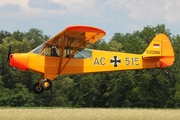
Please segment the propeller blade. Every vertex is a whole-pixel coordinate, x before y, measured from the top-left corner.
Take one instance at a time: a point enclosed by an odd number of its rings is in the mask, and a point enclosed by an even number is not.
[[[10,44],[9,48],[7,61],[9,61],[11,52],[11,46]]]

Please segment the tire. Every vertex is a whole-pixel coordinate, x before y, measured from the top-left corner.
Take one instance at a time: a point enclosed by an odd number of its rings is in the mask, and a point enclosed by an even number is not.
[[[34,84],[33,89],[34,93],[37,94],[41,94],[44,90],[41,86],[39,89],[39,83],[35,83],[37,84]]]
[[[52,87],[52,81],[48,79],[45,79],[41,81],[41,85],[44,90],[50,90]]]

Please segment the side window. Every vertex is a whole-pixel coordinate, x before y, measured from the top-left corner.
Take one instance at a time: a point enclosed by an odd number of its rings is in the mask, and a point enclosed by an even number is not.
[[[46,46],[41,54],[42,55],[46,56],[50,56],[59,57],[60,53],[59,55],[59,48],[56,46]]]
[[[78,51],[74,54],[74,58],[92,58],[92,51],[89,49],[78,49]]]

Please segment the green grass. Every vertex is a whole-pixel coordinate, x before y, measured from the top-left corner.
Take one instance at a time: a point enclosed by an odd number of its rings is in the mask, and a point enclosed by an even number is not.
[[[178,109],[115,109],[87,108],[1,108],[0,111],[0,120],[15,120],[13,119],[20,120],[68,120],[179,120],[180,118],[180,110]]]

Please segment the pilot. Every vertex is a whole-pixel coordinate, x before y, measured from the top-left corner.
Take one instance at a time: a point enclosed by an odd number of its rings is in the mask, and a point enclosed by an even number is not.
[[[54,46],[51,50],[51,56],[58,56],[56,50],[56,48]]]

